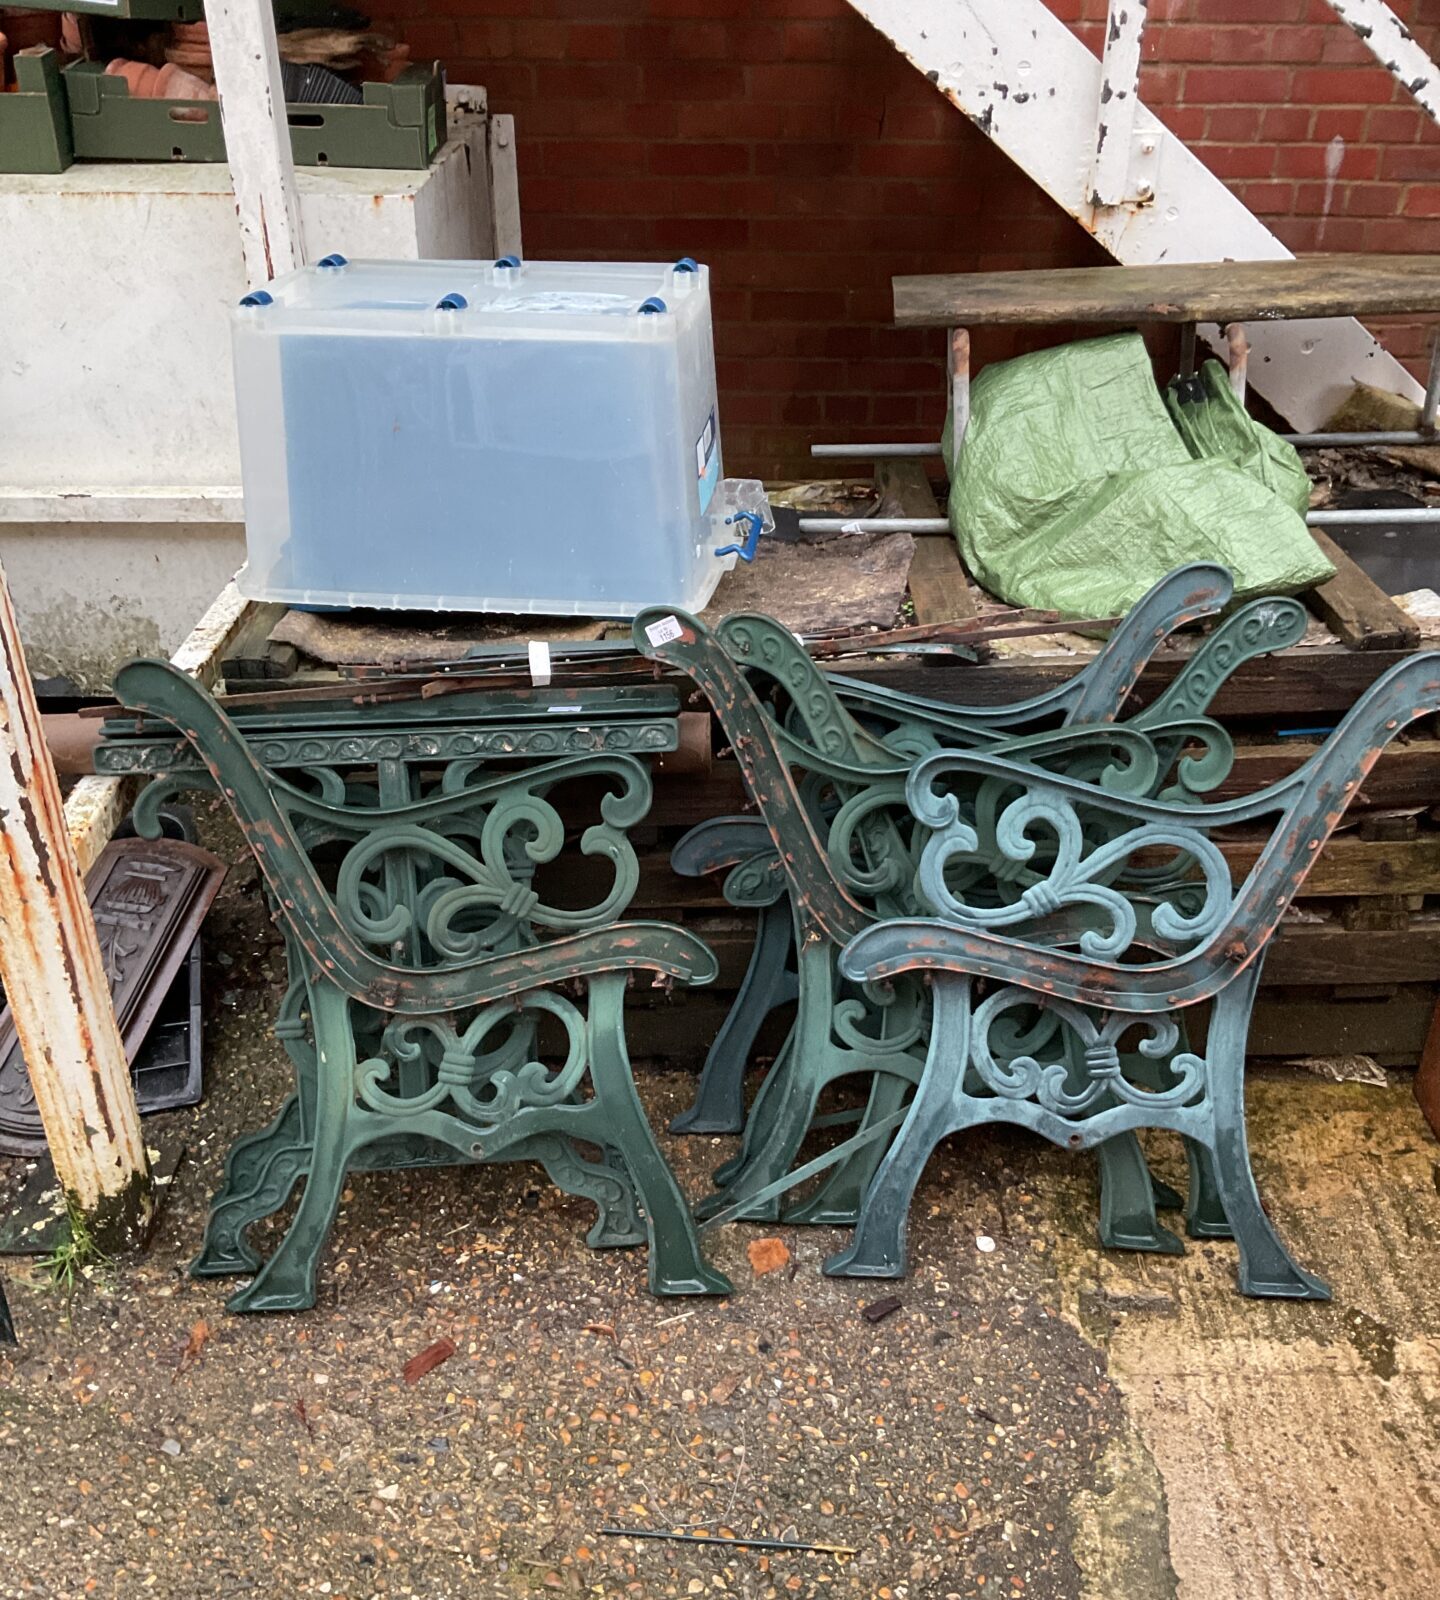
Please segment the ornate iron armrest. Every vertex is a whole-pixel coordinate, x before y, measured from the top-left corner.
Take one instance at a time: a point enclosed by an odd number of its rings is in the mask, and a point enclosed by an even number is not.
[[[128,663],[116,676],[116,695],[130,708],[168,722],[184,733],[239,820],[275,902],[307,958],[352,999],[381,1011],[419,1014],[505,999],[543,982],[610,971],[645,968],[686,983],[707,982],[715,967],[708,949],[683,931],[652,923],[606,926],[628,901],[638,869],[623,828],[645,814],[649,780],[634,757],[573,757],[541,770],[537,784],[603,769],[623,786],[600,802],[605,822],[585,831],[581,849],[608,857],[616,867],[616,883],[602,905],[581,913],[539,907],[535,894],[509,871],[505,838],[516,825],[528,830],[524,851],[536,862],[554,857],[564,840],[558,817],[524,789],[535,774],[512,775],[440,793],[406,806],[361,808],[306,794],[265,769],[241,732],[203,688],[165,662]],[[367,868],[388,849],[422,851],[463,876],[430,907],[454,937],[432,936],[444,964],[409,966],[383,959],[367,946],[399,937],[408,907],[372,904],[362,884]],[[455,917],[472,901],[573,934],[542,946],[495,955],[473,936],[455,931]],[[349,841],[335,895],[324,885],[309,855],[317,836]],[[475,834],[471,850],[426,823]],[[483,800],[498,800],[481,827],[473,818]],[[515,789],[514,803],[500,816],[498,798]]]
[[[1104,646],[1081,672],[1064,684],[1031,698],[1003,706],[968,706],[884,689],[857,678],[831,675],[842,700],[864,709],[902,721],[923,720],[940,730],[954,729],[977,734],[977,742],[989,742],[988,734],[1016,731],[1036,721],[1057,716],[1072,724],[1114,720],[1159,644],[1175,630],[1223,609],[1233,593],[1233,579],[1227,569],[1211,563],[1195,563],[1176,569],[1154,585],[1115,628]]]
[[[726,734],[776,851],[785,863],[796,907],[820,935],[841,943],[869,921],[869,915],[835,880],[824,846],[778,742],[776,726],[741,667],[702,622],[687,613],[658,607],[642,612],[634,621],[633,636],[638,653],[664,662],[685,673],[707,697]]]
[[[1409,722],[1440,707],[1440,654],[1430,653],[1399,662],[1369,688],[1321,749],[1289,777],[1243,800],[1193,807],[1116,797],[1080,783],[976,752],[943,752],[917,765],[906,794],[916,821],[932,830],[919,869],[922,892],[945,921],[894,921],[854,939],[841,965],[850,977],[887,977],[909,970],[964,970],[1038,987],[1082,1002],[1151,1010],[1193,1003],[1214,993],[1259,955],[1362,780],[1389,741]],[[1055,854],[1045,875],[1007,906],[973,906],[956,897],[947,881],[947,868],[977,851],[980,841],[951,786],[958,775],[969,788],[977,780],[999,780],[1019,796],[1000,809],[992,830],[994,843],[1009,861],[1028,863],[1043,837]],[[1164,903],[1153,910],[1154,930],[1182,953],[1164,961],[1129,965],[1119,960],[1136,940],[1136,915],[1124,892],[1105,880],[1127,857],[1159,849],[1190,858],[1199,900],[1193,910]],[[1081,904],[1109,923],[1081,934],[1079,956],[1027,943],[1002,934]],[[1226,862],[1209,835],[1219,828],[1271,817],[1271,835],[1240,889],[1232,891]],[[1130,825],[1096,843],[1088,842],[1081,814]]]
[[[1176,796],[1202,794],[1222,782],[1233,761],[1233,749],[1219,725],[1203,716],[1221,686],[1244,662],[1293,645],[1303,637],[1308,621],[1305,608],[1294,600],[1280,597],[1252,600],[1219,625],[1185,663],[1166,691],[1125,725],[1160,736],[1168,729],[1189,724],[1189,736],[1205,746],[1205,756],[1183,759],[1173,792]],[[858,712],[888,720],[896,732],[882,736],[893,745],[909,736],[918,750],[920,740],[996,750],[1011,743],[1001,726],[978,722],[975,709],[885,690],[856,679],[830,675],[842,703]],[[1101,692],[1087,693],[1075,709],[1055,702],[1068,691],[1079,696],[1079,687],[1102,659],[1098,656],[1090,668],[1059,689],[1026,704],[1030,718],[1064,711],[1067,726],[1102,722],[1119,714],[1119,704],[1105,705]],[[998,716],[1015,708],[995,708]]]
[[[757,908],[777,903],[787,891],[784,864],[774,846],[765,823],[760,818],[743,816],[712,819],[691,829],[675,846],[671,855],[671,866],[680,876],[701,877],[721,870],[728,874],[723,891],[729,904],[738,908]]]

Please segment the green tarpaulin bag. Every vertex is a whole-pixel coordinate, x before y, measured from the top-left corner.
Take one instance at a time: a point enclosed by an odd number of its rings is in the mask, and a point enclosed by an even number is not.
[[[1148,354],[1139,335],[1127,332],[987,365],[972,386],[970,419],[949,497],[948,517],[967,567],[988,590],[1012,604],[1048,608],[1073,617],[1120,615],[1166,572],[1191,561],[1218,561],[1234,571],[1237,598],[1304,590],[1334,574],[1307,531],[1299,506],[1303,466],[1288,470],[1285,444],[1246,417],[1214,363],[1234,409],[1207,384],[1204,397],[1175,402],[1185,419],[1178,428],[1155,384]]]
[[[1196,459],[1223,458],[1240,467],[1303,517],[1309,505],[1310,480],[1296,448],[1250,417],[1230,383],[1229,375],[1217,360],[1209,359],[1194,377],[1173,379],[1166,388],[1163,402],[1190,455]]]

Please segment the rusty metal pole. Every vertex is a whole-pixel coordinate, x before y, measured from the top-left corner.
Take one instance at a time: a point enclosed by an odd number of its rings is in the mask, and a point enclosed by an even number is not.
[[[57,1175],[71,1205],[101,1248],[111,1252],[141,1242],[153,1208],[153,1186],[125,1053],[115,1019],[97,934],[66,827],[57,777],[49,756],[3,570],[0,566],[0,971]]]
[[[1233,391],[1243,405],[1246,397],[1248,357],[1250,348],[1243,323],[1231,322],[1223,329],[1227,344],[1229,380]]]

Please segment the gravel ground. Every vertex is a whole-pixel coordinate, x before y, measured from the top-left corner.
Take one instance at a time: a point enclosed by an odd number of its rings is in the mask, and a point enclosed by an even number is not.
[[[1336,1307],[1256,1305],[1234,1295],[1232,1248],[1193,1245],[1185,1259],[1104,1259],[1094,1247],[1094,1167],[1015,1133],[983,1132],[938,1153],[916,1201],[910,1278],[897,1285],[826,1280],[817,1267],[842,1237],[833,1230],[722,1228],[711,1249],[738,1291],[726,1301],[654,1301],[645,1293],[643,1251],[588,1251],[589,1207],[549,1189],[538,1169],[517,1166],[360,1176],[347,1191],[312,1313],[238,1318],[223,1311],[226,1285],[184,1276],[230,1138],[267,1118],[284,1093],[288,1069],[267,1028],[282,964],[247,868],[233,874],[209,926],[206,1104],[149,1125],[182,1133],[190,1149],[148,1253],[92,1274],[68,1301],[35,1267],[5,1264],[21,1349],[0,1355],[0,1596],[409,1596],[433,1600],[533,1594],[962,1597],[1431,1595],[1432,1532],[1415,1537],[1386,1587],[1353,1586],[1367,1572],[1336,1508],[1347,1493],[1361,1543],[1433,1493],[1440,1372],[1433,1242],[1440,1204],[1435,1151],[1400,1081],[1383,1090],[1276,1073],[1256,1079],[1256,1146],[1268,1200],[1309,1263],[1338,1280]],[[608,1536],[608,1526],[798,1539],[845,1550],[785,1554]],[[696,1195],[732,1141],[666,1139],[683,1186]],[[1375,1227],[1388,1204],[1406,1221],[1378,1268],[1369,1236],[1357,1243],[1367,1275],[1350,1280],[1352,1227]],[[1305,1390],[1285,1390],[1297,1354],[1336,1380],[1307,1435]],[[688,1079],[661,1072],[642,1084],[657,1126],[685,1103]],[[1379,1508],[1344,1477],[1347,1434],[1387,1486]],[[451,1358],[410,1387],[403,1365],[442,1336],[457,1346]],[[746,1247],[767,1234],[783,1240],[789,1264],[757,1276]],[[1235,1559],[1236,1525],[1214,1513],[1230,1503],[1262,1565]],[[872,1324],[861,1309],[893,1291],[902,1308]],[[1357,1222],[1352,1196],[1359,1182],[1374,1203]],[[1292,1448],[1277,1461],[1265,1448],[1289,1428]],[[1161,1169],[1176,1178],[1175,1151],[1160,1143]]]

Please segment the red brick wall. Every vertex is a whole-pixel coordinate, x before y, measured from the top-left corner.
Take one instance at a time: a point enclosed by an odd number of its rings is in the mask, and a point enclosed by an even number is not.
[[[443,59],[452,79],[486,85],[494,109],[516,115],[525,252],[535,258],[701,258],[711,267],[727,471],[808,476],[811,440],[934,436],[944,415],[940,337],[889,328],[891,274],[1091,264],[1108,258],[842,0],[415,0],[386,21],[423,57]],[[1293,250],[1440,251],[1440,133],[1321,0],[1151,0],[1141,93]],[[1048,0],[1099,51],[1106,0]],[[1390,0],[1433,54],[1440,49],[1440,2]],[[1003,329],[976,336],[976,362],[1011,354],[1037,341]],[[1379,330],[1404,358],[1421,353],[1417,328]],[[1338,134],[1346,145],[1334,184],[1325,182],[1326,145]]]

